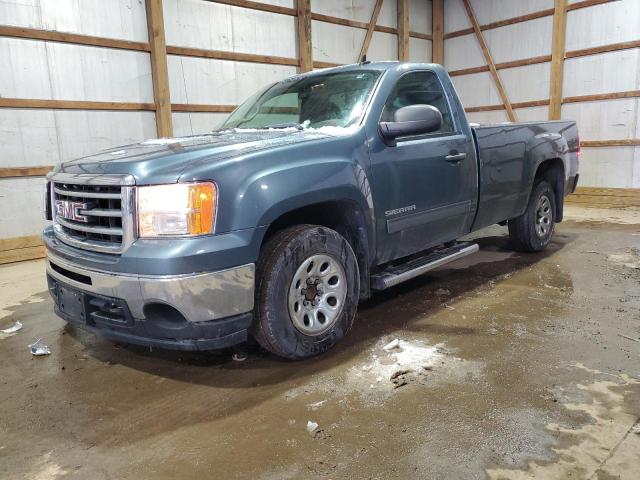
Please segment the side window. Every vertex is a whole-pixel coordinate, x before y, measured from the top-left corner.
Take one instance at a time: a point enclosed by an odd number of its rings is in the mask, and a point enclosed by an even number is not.
[[[454,131],[451,113],[449,109],[445,94],[437,77],[433,72],[421,71],[405,74],[398,82],[389,96],[382,115],[382,121],[387,121],[392,122],[395,118],[395,113],[398,109],[409,105],[420,104],[426,104],[434,106],[441,112],[443,119],[443,124],[441,129],[433,133],[442,134],[451,133]]]

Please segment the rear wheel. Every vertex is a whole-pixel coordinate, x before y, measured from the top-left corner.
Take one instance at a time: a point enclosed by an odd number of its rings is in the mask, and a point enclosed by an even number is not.
[[[540,181],[534,187],[527,208],[523,214],[515,219],[509,220],[508,224],[509,234],[514,245],[517,250],[529,252],[535,252],[543,250],[547,246],[551,239],[555,225],[556,200],[555,194],[549,183],[545,181]]]
[[[263,348],[277,355],[291,359],[302,359],[322,353],[332,347],[347,334],[352,325],[357,308],[359,287],[359,274],[355,254],[346,240],[336,232],[325,227],[309,225],[299,225],[276,233],[264,247],[258,263],[253,335]]]

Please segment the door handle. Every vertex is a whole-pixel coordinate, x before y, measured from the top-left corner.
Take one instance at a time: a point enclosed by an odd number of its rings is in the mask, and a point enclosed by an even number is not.
[[[455,154],[447,155],[445,158],[446,161],[452,163],[457,163],[465,159],[466,157],[466,153],[457,153],[459,154]]]

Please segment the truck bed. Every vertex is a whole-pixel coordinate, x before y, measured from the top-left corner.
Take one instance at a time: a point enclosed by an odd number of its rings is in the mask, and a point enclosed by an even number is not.
[[[478,208],[473,230],[514,218],[522,214],[525,208],[538,165],[547,159],[560,158],[564,164],[565,182],[577,175],[579,147],[578,130],[574,121],[544,121],[540,122],[509,123],[477,126],[472,127],[477,149],[479,185]]]

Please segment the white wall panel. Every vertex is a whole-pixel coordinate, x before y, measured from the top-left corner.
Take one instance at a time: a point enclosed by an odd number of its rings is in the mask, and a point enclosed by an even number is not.
[[[552,24],[552,16],[529,21],[483,31],[483,35],[493,58],[494,62],[498,63],[551,54]]]
[[[290,57],[296,57],[296,17],[230,6],[199,0],[165,0],[164,5],[165,10],[164,15],[166,39],[168,45],[188,46],[198,48]]]
[[[488,72],[484,72],[476,74],[452,77],[453,83],[464,107],[469,107],[482,106],[502,103],[499,94],[491,77]]]
[[[482,25],[514,17],[525,15],[554,7],[554,0],[489,0],[471,0],[471,4],[479,23]]]
[[[311,2],[312,11],[315,13],[368,23],[371,19],[375,4],[375,0],[317,0]],[[385,0],[383,4],[377,20],[377,25],[392,27],[396,27],[397,21],[396,0]]]
[[[587,148],[581,148],[580,169],[580,186],[604,187],[617,188],[640,188],[640,183],[636,178],[634,181],[634,169],[638,169],[634,164],[634,148],[626,147],[609,147]]]
[[[0,96],[8,97],[74,100],[114,101],[153,102],[149,54],[143,52],[139,52],[47,42],[7,38],[0,38],[0,57],[3,63],[3,73],[0,77]]]
[[[366,59],[373,61],[389,61],[398,60],[398,44],[397,35],[378,32],[374,32]]]
[[[409,0],[409,25],[410,31],[412,31],[429,34],[432,33],[432,0]]]
[[[527,122],[548,121],[548,106],[540,106],[542,107],[537,107],[519,108],[515,110],[517,121],[522,122]]]
[[[366,30],[356,28],[316,21],[312,21],[312,33],[313,59],[317,61],[324,61],[345,64],[356,62],[366,34]],[[373,59],[371,55],[376,53],[374,42],[376,35],[381,34],[375,31],[369,50],[367,57]]]
[[[136,0],[0,0],[0,24],[48,30],[55,30],[81,34],[146,42],[148,38],[147,32],[145,6],[144,2]]]
[[[209,133],[220,126],[223,121],[227,118],[228,114],[224,113],[197,113],[177,112],[172,115],[173,120],[174,134],[176,136],[182,136]]]
[[[444,32],[450,32],[470,28],[471,24],[469,20],[465,9],[462,0],[444,0]]]
[[[562,118],[576,120],[582,139],[630,139],[636,137],[636,124],[638,117],[638,107],[639,101],[635,99],[620,99],[607,101],[587,102],[564,104],[562,108]]]
[[[621,0],[615,2],[569,11],[567,19],[567,27],[566,46],[568,51],[615,43],[636,40],[640,39],[640,0]]]
[[[39,234],[44,224],[42,209],[45,178],[15,178],[13,179],[0,179],[0,238],[18,237]]]
[[[573,58],[565,60],[564,71],[563,96],[572,96],[633,90],[638,89],[638,76],[640,60],[640,48],[583,57]]]
[[[550,63],[537,64],[520,67],[499,70],[498,73],[507,92],[510,102],[514,103],[527,101],[542,100],[549,98],[550,82]]]
[[[444,41],[444,64],[447,70],[455,70],[481,66],[486,64],[479,44],[474,35],[464,35],[466,36],[455,37]]]
[[[296,73],[296,67],[238,62],[190,57],[168,56],[168,64],[171,99],[172,103],[219,104],[238,104],[263,87]]]
[[[154,112],[100,111],[25,109],[0,109],[0,167],[31,166],[53,165],[63,161],[85,156],[110,147],[139,141],[156,136],[155,117]]]
[[[468,121],[473,123],[484,124],[491,124],[507,122],[509,121],[505,110],[499,110],[497,111],[475,112],[471,112],[467,114]]]
[[[432,42],[428,40],[424,40],[416,38],[409,38],[409,61],[414,62],[432,62]]]

